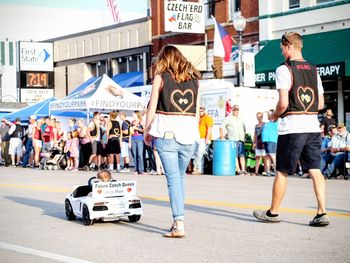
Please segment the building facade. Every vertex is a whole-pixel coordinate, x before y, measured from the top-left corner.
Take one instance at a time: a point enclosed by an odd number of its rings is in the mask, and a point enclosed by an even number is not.
[[[17,72],[16,74],[17,69],[16,42],[12,40],[7,39],[0,39],[0,102],[17,102],[18,98],[17,79]]]
[[[99,76],[106,74],[111,77],[119,73],[142,72],[144,76],[144,83],[148,78],[148,69],[150,65],[151,31],[151,20],[147,17],[93,30],[49,40],[53,42],[54,50],[55,97],[63,97],[68,94],[75,88],[90,78]]]
[[[349,121],[350,107],[350,103],[349,99],[350,93],[350,45],[348,44],[350,39],[350,1],[330,0],[291,0],[271,1],[259,0],[259,28],[261,51],[255,56],[256,82],[257,85],[264,88],[274,88],[274,71],[279,64],[283,62],[279,44],[282,35],[286,32],[294,31],[300,33],[303,37],[304,43],[303,52],[304,58],[317,66],[322,80],[325,92],[325,102],[327,107],[333,109],[339,122]]]
[[[222,58],[218,58],[214,57],[212,52],[214,40],[214,19],[223,26],[226,32],[238,42],[238,35],[233,26],[233,22],[232,18],[234,13],[240,10],[242,14],[247,20],[247,25],[243,33],[243,42],[247,49],[253,47],[258,44],[259,36],[258,9],[258,0],[205,0],[201,1],[195,0],[185,2],[199,2],[203,3],[204,9],[205,29],[205,33],[201,34],[174,32],[166,32],[164,25],[164,7],[167,1],[161,0],[155,1],[148,1],[151,9],[152,31],[152,55],[154,60],[162,47],[167,44],[184,45],[189,45],[188,49],[191,50],[191,46],[204,46],[206,54],[201,58],[206,60],[206,65],[205,70],[201,69],[203,78],[226,78],[236,82],[237,70],[235,61],[233,57],[229,62],[222,62]],[[188,54],[195,54],[195,51],[189,51]],[[213,70],[219,73],[214,75]],[[198,60],[196,57],[194,60]]]

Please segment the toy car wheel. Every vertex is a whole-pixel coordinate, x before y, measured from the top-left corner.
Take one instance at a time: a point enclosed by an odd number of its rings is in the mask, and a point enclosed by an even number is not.
[[[83,224],[87,226],[92,225],[93,225],[94,221],[95,220],[91,220],[90,217],[89,211],[87,206],[85,205],[87,204],[84,204],[82,210],[82,218]]]
[[[133,216],[128,216],[130,222],[138,222],[140,220],[141,216],[142,215],[131,215]]]
[[[53,170],[57,171],[59,169],[58,165],[54,165],[53,168]]]
[[[76,219],[76,216],[74,214],[73,209],[69,200],[67,198],[65,201],[65,211],[67,219],[67,220],[71,221]]]

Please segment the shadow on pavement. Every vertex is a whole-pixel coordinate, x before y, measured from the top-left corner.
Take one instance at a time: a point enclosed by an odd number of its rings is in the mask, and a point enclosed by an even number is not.
[[[227,210],[210,207],[206,207],[197,205],[191,205],[185,204],[185,211],[187,210],[201,213],[210,214],[216,216],[220,216],[232,218],[243,221],[247,222],[260,223],[265,223],[258,220],[253,217],[252,212],[254,211],[249,211],[248,213],[244,213],[229,211]],[[147,199],[144,199],[141,201],[145,204],[156,205],[170,208],[170,205],[168,201],[164,201]],[[303,223],[287,221],[282,218],[282,223],[286,223],[296,225],[305,226],[309,226],[308,221],[307,223]]]
[[[20,197],[14,196],[5,196],[4,198],[23,205],[30,206],[42,209],[43,213],[43,215],[45,215],[57,218],[64,220],[66,220],[64,206],[63,202],[62,204],[61,204],[48,201],[29,198]]]

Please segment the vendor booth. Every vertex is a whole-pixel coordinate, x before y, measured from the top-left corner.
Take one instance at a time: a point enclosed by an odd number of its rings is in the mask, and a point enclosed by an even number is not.
[[[89,85],[83,89],[66,97],[50,103],[50,115],[61,115],[65,112],[85,112],[89,118],[89,114],[95,111],[102,112],[108,112],[116,110],[121,110],[127,112],[131,112],[137,110],[143,110],[144,106],[143,99],[133,94],[129,91],[123,88],[106,75],[104,75],[98,78]]]
[[[49,116],[49,106],[50,102],[57,100],[55,97],[53,97],[29,106],[21,109],[17,111],[11,113],[4,116],[7,120],[12,121],[14,121],[17,117],[21,119],[21,121],[28,121],[29,117],[32,115],[36,116],[38,118]]]

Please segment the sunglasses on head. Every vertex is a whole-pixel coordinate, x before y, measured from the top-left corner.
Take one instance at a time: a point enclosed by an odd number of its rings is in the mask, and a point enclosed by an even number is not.
[[[281,39],[282,44],[288,43],[289,45],[293,45],[292,44],[288,39],[286,36],[286,32],[285,35],[284,33]]]
[[[239,111],[239,109],[238,108],[234,108],[233,111]]]

